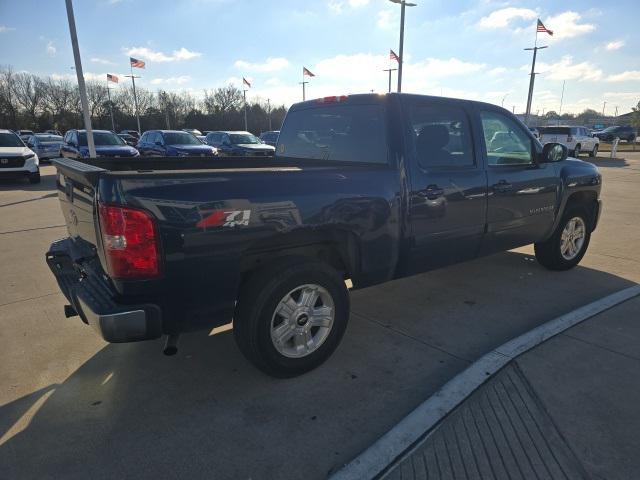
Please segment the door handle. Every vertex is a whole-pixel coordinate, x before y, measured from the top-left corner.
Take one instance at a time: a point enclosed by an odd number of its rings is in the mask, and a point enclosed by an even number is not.
[[[424,189],[419,191],[418,194],[428,199],[433,200],[438,198],[444,195],[444,189],[436,185],[429,185]]]
[[[497,192],[502,193],[510,191],[513,187],[513,185],[504,180],[505,179],[501,180],[497,183],[493,185],[492,184],[492,189]]]

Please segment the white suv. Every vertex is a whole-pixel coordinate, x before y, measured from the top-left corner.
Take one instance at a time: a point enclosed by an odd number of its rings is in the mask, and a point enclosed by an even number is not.
[[[25,145],[18,135],[9,130],[0,129],[0,178],[12,178],[27,177],[31,183],[40,183],[39,159],[36,154]]]
[[[538,128],[540,135],[539,140],[543,145],[547,143],[561,143],[567,147],[571,155],[578,159],[581,152],[588,152],[590,157],[596,157],[599,146],[599,139],[591,135],[588,129],[584,127],[564,126],[547,126]]]

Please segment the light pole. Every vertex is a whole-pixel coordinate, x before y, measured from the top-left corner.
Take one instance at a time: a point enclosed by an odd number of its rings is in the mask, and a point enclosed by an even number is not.
[[[72,0],[66,0],[66,7],[72,46],[78,83],[79,91],[81,102],[89,152],[91,158],[96,158],[96,153],[91,122],[91,118],[89,112],[88,103],[78,43],[73,9]]]
[[[270,99],[267,99],[268,109],[268,121],[269,129],[271,132],[272,128],[271,113]]]
[[[417,5],[414,3],[410,3],[405,0],[388,0],[393,3],[400,4],[401,6],[400,38],[399,47],[398,74],[398,85],[397,90],[399,94],[401,91],[402,82],[403,62],[403,55],[404,33],[405,11],[406,6],[412,7]]]
[[[602,116],[603,118],[605,115],[605,111],[606,103],[608,102],[604,101],[603,103]]]
[[[395,68],[391,68],[387,69],[383,69],[383,71],[388,72],[388,92],[391,93],[391,83],[392,77],[391,79],[392,73],[393,71],[397,71],[399,69]]]
[[[501,103],[501,107],[504,107],[504,104],[505,100],[509,94],[509,92],[507,92],[503,97]]]

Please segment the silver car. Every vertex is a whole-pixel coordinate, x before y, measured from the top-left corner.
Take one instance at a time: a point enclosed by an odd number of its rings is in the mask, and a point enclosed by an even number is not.
[[[27,146],[33,150],[41,161],[60,157],[60,149],[63,144],[63,139],[61,136],[43,133],[38,133],[29,137],[26,142]]]

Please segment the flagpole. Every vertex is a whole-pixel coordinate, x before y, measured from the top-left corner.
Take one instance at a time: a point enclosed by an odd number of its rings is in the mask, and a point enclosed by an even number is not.
[[[85,84],[82,67],[78,43],[72,0],[66,0],[66,8],[73,53],[78,84],[80,98],[87,139],[87,146],[89,151],[89,155],[92,159],[96,157],[96,153],[93,135],[93,132],[89,110]]]
[[[537,54],[537,51],[541,49],[547,48],[547,46],[537,47],[538,23],[536,23],[536,30],[534,48],[525,48],[525,50],[533,50],[532,67],[531,67],[529,88],[524,123],[528,125],[531,109],[533,92],[535,80],[535,66]]]
[[[133,73],[132,66],[130,60],[130,66],[132,83],[133,87],[134,103],[137,122],[137,125],[139,134],[142,134],[141,129],[139,115],[137,97],[135,83],[135,77]]]
[[[112,104],[110,94],[109,81],[107,77],[107,84],[108,98],[109,102],[110,112],[112,126],[112,130],[115,134],[115,125],[113,113]]]
[[[248,90],[243,90],[244,111],[244,121],[245,131],[248,131],[247,114],[246,94],[246,91]]]

